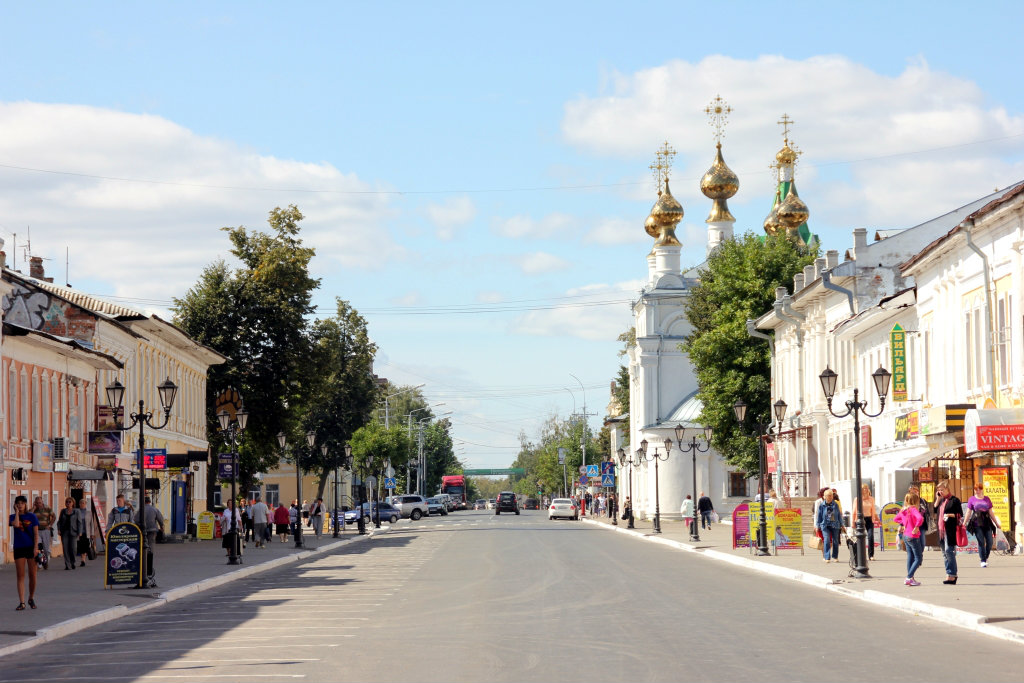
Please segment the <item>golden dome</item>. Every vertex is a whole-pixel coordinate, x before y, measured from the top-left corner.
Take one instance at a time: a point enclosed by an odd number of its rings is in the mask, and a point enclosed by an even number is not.
[[[739,191],[739,177],[727,166],[722,155],[720,142],[717,146],[716,157],[712,165],[702,178],[700,185],[701,192],[708,198],[716,200],[720,199],[724,200],[732,197]]]
[[[799,197],[796,190],[795,183],[791,182],[786,198],[778,206],[777,210],[779,221],[786,229],[788,233],[793,233],[804,223],[808,220],[809,214],[809,210],[807,206]]]
[[[668,225],[674,226],[680,222],[684,215],[684,211],[681,205],[670,192],[668,179],[666,177],[664,191],[660,193],[658,200],[652,208],[650,215],[656,222],[659,226]]]
[[[795,163],[797,159],[797,153],[788,144],[788,140],[786,140],[783,147],[776,155],[776,160],[779,165],[791,165]]]
[[[653,215],[649,215],[645,222],[644,227],[647,234],[652,237],[657,238],[659,234],[659,230],[657,225],[657,221]]]
[[[763,222],[763,227],[767,235],[775,235],[784,230],[785,226],[779,220],[778,210],[781,203],[779,193],[777,190],[775,202],[770,212]]]

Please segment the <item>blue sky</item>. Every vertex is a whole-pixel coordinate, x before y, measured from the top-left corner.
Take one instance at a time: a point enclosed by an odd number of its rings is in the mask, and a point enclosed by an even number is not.
[[[735,107],[723,143],[726,160],[740,176],[741,192],[730,202],[739,230],[758,230],[772,200],[769,164],[782,141],[776,121],[785,111],[796,121],[791,137],[803,152],[796,178],[825,248],[844,250],[854,227],[908,227],[1024,177],[1024,95],[1019,87],[1023,11],[1018,3],[994,3],[980,16],[951,3],[862,3],[855,9],[810,3],[517,3],[497,8],[481,3],[137,3],[4,3],[0,34],[0,229],[10,259],[31,225],[32,248],[59,282],[70,249],[70,280],[77,288],[159,310],[194,281],[205,264],[227,252],[220,225],[263,226],[271,208],[295,202],[305,212],[304,239],[319,250],[313,269],[324,280],[318,303],[328,311],[338,295],[365,314],[380,350],[378,373],[400,383],[426,383],[426,395],[452,411],[461,456],[472,466],[502,466],[514,457],[520,430],[533,437],[544,418],[582,408],[584,394],[597,429],[618,363],[616,335],[629,324],[629,305],[644,278],[651,241],[641,227],[655,197],[647,166],[665,138],[677,149],[672,188],[685,207],[683,262],[698,263],[704,255],[703,220],[710,206],[696,184],[713,159],[714,141],[701,109],[718,93]]]

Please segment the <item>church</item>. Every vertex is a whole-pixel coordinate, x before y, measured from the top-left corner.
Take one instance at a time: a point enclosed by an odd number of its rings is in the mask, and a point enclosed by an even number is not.
[[[697,499],[702,492],[709,496],[717,512],[723,517],[754,493],[758,483],[730,465],[708,444],[700,417],[702,410],[694,366],[679,346],[692,330],[685,310],[704,263],[683,272],[680,260],[681,245],[675,231],[685,212],[671,193],[669,178],[674,151],[667,142],[657,151],[657,161],[652,165],[658,189],[656,201],[643,227],[655,243],[647,258],[647,280],[632,308],[636,343],[629,348],[630,409],[628,421],[622,416],[609,419],[612,451],[622,463],[617,480],[617,491],[620,501],[631,495],[636,518],[680,520],[680,507],[688,494]],[[700,182],[701,192],[713,202],[707,220],[707,255],[726,240],[732,240],[735,220],[726,202],[739,191],[739,179],[723,159],[721,133],[731,109],[719,96],[705,109],[715,130],[716,151],[713,163]],[[818,240],[807,227],[808,209],[796,192],[794,172],[798,154],[789,142],[789,117],[783,116],[784,144],[774,159],[778,180],[774,201],[763,226],[767,235],[784,231],[807,244]]]

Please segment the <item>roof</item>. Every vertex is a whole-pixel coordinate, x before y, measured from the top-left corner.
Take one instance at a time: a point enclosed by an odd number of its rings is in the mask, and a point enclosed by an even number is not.
[[[703,428],[703,424],[700,420],[700,416],[703,409],[703,404],[697,396],[698,392],[694,391],[682,400],[668,415],[662,422],[662,424],[668,423],[679,424],[686,428]]]
[[[123,363],[111,355],[94,350],[84,345],[80,341],[65,337],[61,337],[37,330],[27,328],[7,322],[2,322],[2,328],[4,337],[36,337],[46,345],[57,351],[58,354],[76,358],[97,369],[104,370],[115,370],[124,368]]]

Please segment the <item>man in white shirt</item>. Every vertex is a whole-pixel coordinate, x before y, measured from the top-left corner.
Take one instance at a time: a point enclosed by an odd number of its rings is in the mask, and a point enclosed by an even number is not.
[[[250,508],[249,513],[253,521],[254,529],[254,539],[256,548],[265,547],[265,533],[269,519],[269,510],[266,504],[260,500],[259,494],[255,494],[255,502]]]

